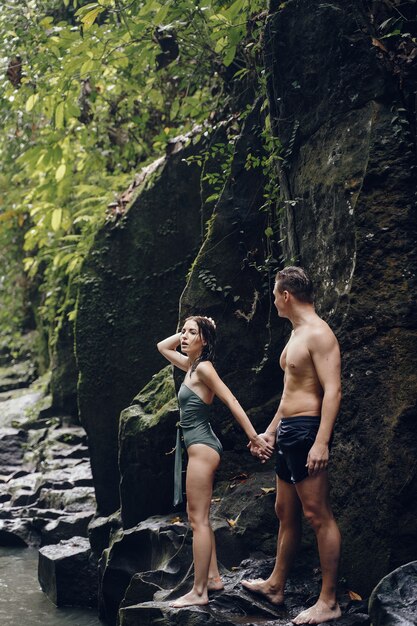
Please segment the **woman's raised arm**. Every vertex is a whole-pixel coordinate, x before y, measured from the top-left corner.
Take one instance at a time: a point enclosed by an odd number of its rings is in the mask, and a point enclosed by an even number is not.
[[[157,343],[157,348],[160,353],[170,362],[175,366],[184,371],[187,371],[189,368],[189,359],[184,355],[179,353],[176,349],[180,344],[181,336],[181,332],[179,332]]]

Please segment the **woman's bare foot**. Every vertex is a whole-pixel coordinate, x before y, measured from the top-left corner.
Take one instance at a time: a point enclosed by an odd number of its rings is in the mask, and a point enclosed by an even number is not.
[[[325,601],[319,599],[313,606],[303,611],[291,620],[295,624],[320,624],[327,621],[339,618],[341,615],[341,610],[337,602],[332,605],[328,605]]]
[[[203,594],[199,594],[193,590],[192,590],[187,594],[170,603],[169,607],[176,608],[181,608],[189,606],[200,605],[204,605],[208,604],[208,599],[207,592]]]
[[[283,604],[284,600],[284,595],[283,591],[279,590],[271,584],[268,580],[258,579],[252,579],[248,580],[242,580],[241,583],[244,588],[252,592],[260,594],[264,596],[267,600],[273,604],[278,605]]]
[[[220,576],[213,576],[215,577],[210,577],[208,578],[207,589],[209,591],[220,591],[224,589],[224,585],[222,581],[221,580]]]

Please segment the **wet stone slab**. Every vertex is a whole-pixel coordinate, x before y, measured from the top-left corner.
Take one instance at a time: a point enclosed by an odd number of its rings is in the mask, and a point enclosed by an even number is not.
[[[257,577],[261,574],[265,579],[271,570],[273,559],[266,559],[261,562],[246,561],[241,564],[239,571],[223,574],[224,590],[210,594],[209,604],[205,606],[176,609],[170,607],[170,601],[186,592],[191,587],[191,578],[184,580],[174,589],[167,593],[159,592],[154,597],[159,599],[123,607],[119,612],[119,626],[150,626],[157,623],[161,626],[173,626],[181,622],[181,626],[196,626],[203,623],[207,626],[232,626],[242,624],[256,626],[289,626],[293,617],[316,601],[319,590],[319,576],[317,572],[307,573],[303,570],[295,570],[286,587],[286,599],[283,605],[275,606],[260,596],[246,591],[241,584],[242,579]],[[343,614],[341,618],[325,622],[330,626],[369,626],[370,622],[367,612],[367,601],[351,600],[347,589],[340,589],[339,600]]]

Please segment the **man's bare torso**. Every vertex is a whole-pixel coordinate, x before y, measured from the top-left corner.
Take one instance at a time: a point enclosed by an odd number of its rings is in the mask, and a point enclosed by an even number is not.
[[[309,337],[312,332],[326,332],[326,328],[322,327],[322,323],[328,328],[324,321],[317,317],[317,324],[303,326],[294,330],[280,357],[280,364],[285,373],[284,382],[284,388],[280,405],[280,412],[282,417],[288,417],[300,415],[321,415],[321,411],[323,392],[309,349]]]

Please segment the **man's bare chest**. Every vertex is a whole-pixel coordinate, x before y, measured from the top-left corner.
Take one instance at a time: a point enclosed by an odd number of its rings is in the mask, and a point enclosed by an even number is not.
[[[285,372],[297,374],[297,372],[301,373],[307,369],[312,369],[313,364],[310,352],[308,348],[307,342],[305,337],[292,335],[281,355],[280,360],[281,367]]]

